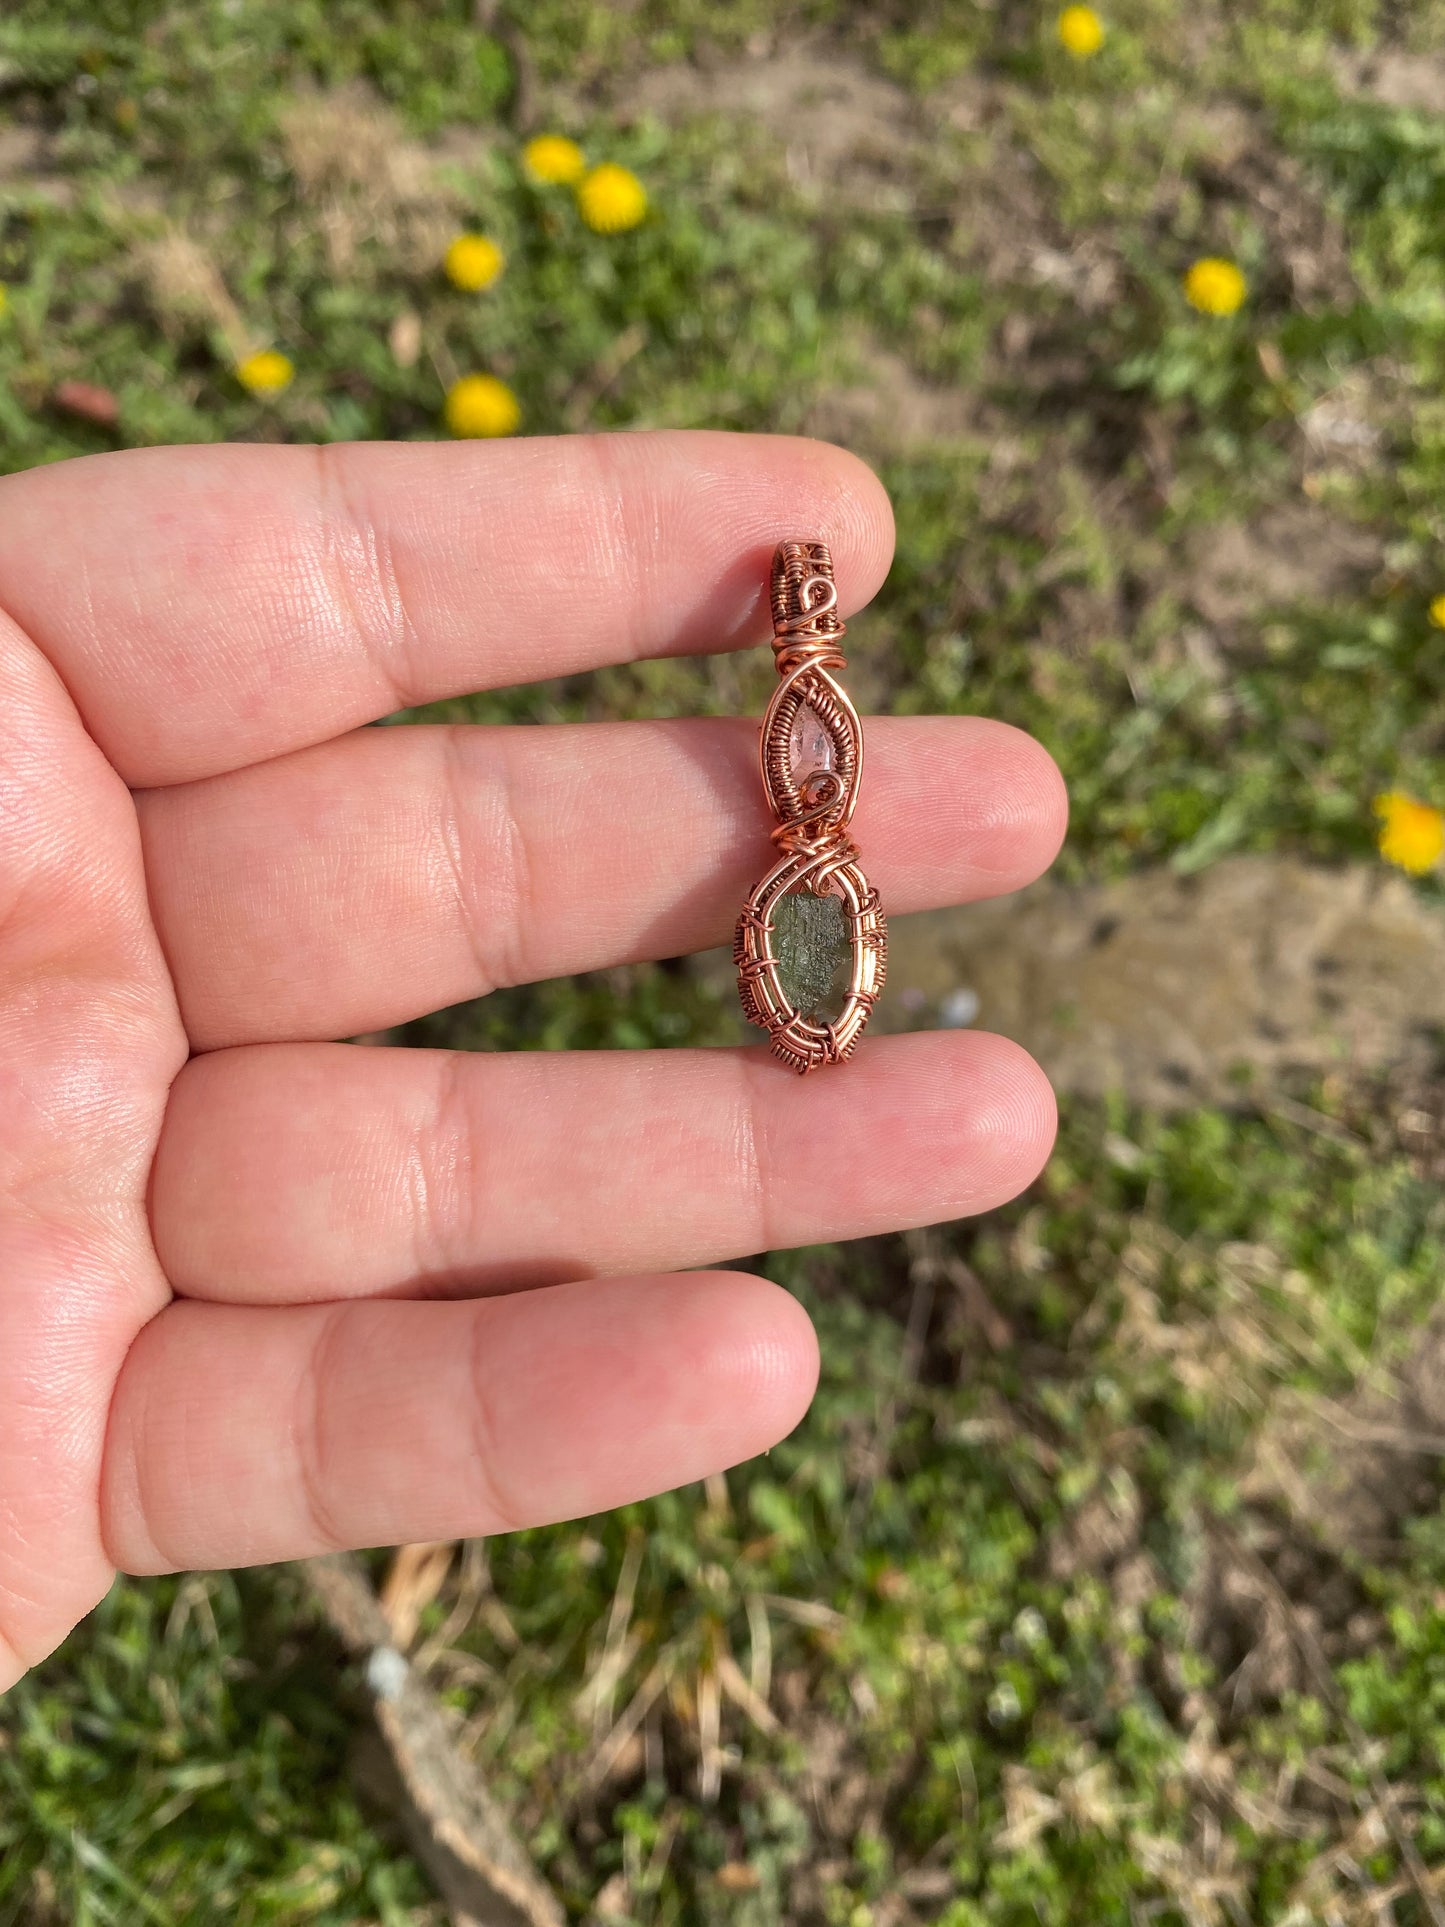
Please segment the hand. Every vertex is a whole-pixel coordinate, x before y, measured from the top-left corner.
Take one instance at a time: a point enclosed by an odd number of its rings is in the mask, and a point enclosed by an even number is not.
[[[873,476],[842,451],[797,441],[686,433],[456,446],[199,447],[101,456],[0,479],[0,1688],[51,1649],[114,1575],[285,1559],[336,1547],[481,1534],[588,1513],[698,1477],[763,1450],[796,1424],[815,1385],[815,1340],[794,1300],[753,1275],[676,1268],[954,1217],[1002,1202],[1037,1173],[1054,1128],[1049,1088],[1020,1049],[972,1032],[872,1039],[847,1068],[798,1081],[761,1050],[499,1055],[357,1048],[334,1041],[513,983],[720,943],[769,853],[752,718],[511,728],[359,728],[406,704],[631,658],[742,646],[767,634],[762,588],[774,541],[801,533],[831,544],[845,613],[871,596],[889,564],[890,510]],[[1064,793],[1049,757],[1013,729],[962,717],[873,722],[856,834],[890,913],[1010,890],[1045,868],[1063,832]]]

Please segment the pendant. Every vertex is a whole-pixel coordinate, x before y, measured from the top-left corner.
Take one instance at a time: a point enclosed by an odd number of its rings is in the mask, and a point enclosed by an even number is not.
[[[831,557],[823,542],[780,543],[772,560],[771,589],[775,660],[780,679],[760,727],[760,767],[768,804],[778,823],[771,835],[780,859],[749,895],[738,920],[734,948],[742,1007],[748,1020],[768,1030],[771,1051],[800,1075],[851,1056],[885,982],[887,929],[878,896],[861,868],[858,850],[848,835],[863,770],[863,742],[860,718],[834,673],[845,667]]]

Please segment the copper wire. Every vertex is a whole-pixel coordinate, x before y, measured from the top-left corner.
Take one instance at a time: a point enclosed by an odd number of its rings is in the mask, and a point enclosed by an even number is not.
[[[740,916],[734,950],[741,999],[748,1019],[767,1028],[774,1053],[802,1073],[850,1055],[882,988],[886,969],[886,926],[877,895],[859,866],[859,852],[846,831],[857,801],[863,766],[863,734],[856,710],[835,675],[847,666],[839,644],[846,629],[839,614],[830,553],[823,542],[780,543],[773,559],[770,588],[775,658],[780,680],[761,724],[759,764],[769,805],[778,820],[771,834],[781,859],[753,891]],[[843,1013],[834,1023],[819,1023],[792,1007],[784,993],[772,944],[772,906],[781,896],[797,890],[844,897],[852,957],[849,990]],[[799,781],[792,768],[792,730],[802,704],[807,703],[829,736],[834,767],[815,770]]]

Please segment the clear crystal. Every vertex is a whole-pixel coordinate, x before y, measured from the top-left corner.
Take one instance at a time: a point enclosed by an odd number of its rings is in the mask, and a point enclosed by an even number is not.
[[[821,717],[810,703],[804,702],[799,705],[792,724],[789,741],[789,769],[794,785],[800,787],[811,774],[821,770],[834,770],[836,763],[836,753],[833,739]]]

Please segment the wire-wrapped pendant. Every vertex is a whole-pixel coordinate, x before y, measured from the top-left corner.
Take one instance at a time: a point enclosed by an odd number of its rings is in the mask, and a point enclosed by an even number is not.
[[[887,943],[885,918],[848,833],[863,771],[863,737],[857,712],[833,673],[846,666],[838,645],[843,635],[829,550],[821,541],[780,543],[772,560],[771,591],[775,658],[780,679],[760,728],[760,765],[767,801],[778,822],[771,835],[782,856],[749,896],[738,919],[734,949],[742,1005],[748,1020],[767,1029],[774,1054],[801,1074],[850,1056],[884,985]]]

